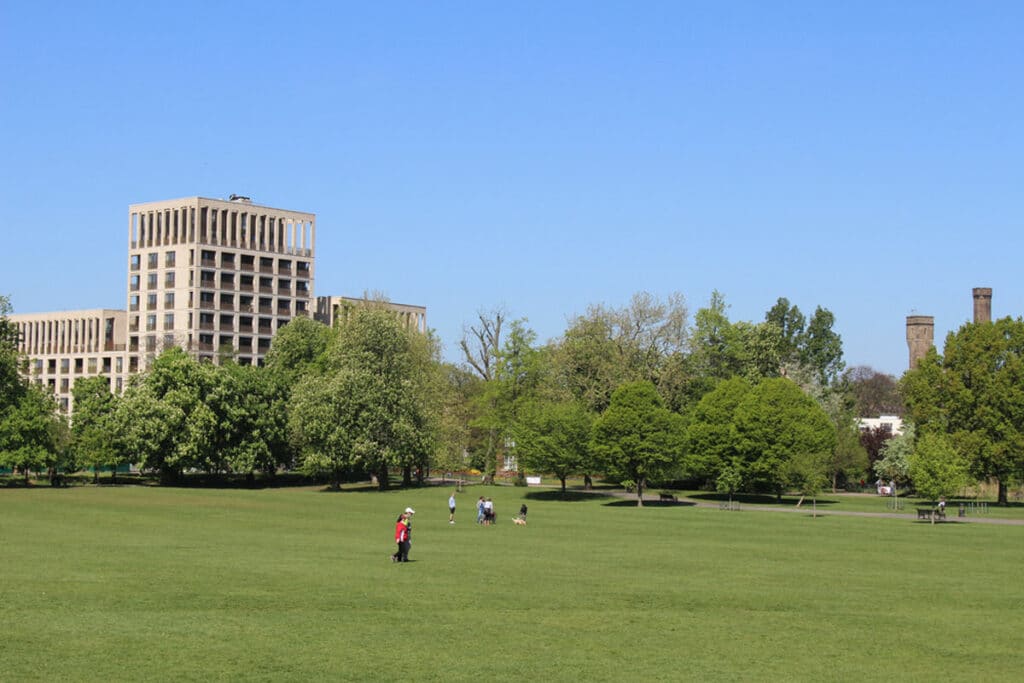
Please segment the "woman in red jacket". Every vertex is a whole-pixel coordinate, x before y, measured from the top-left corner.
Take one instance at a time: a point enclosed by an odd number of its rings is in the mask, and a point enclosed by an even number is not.
[[[408,527],[406,523],[406,516],[404,512],[397,518],[395,529],[395,541],[397,545],[396,553],[391,556],[392,562],[404,562],[408,561],[407,557],[408,551]]]

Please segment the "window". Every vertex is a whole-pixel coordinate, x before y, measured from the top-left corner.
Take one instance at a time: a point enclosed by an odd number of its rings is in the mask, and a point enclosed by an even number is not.
[[[138,274],[134,274],[130,276],[130,291],[138,291],[140,286],[140,278]]]
[[[60,370],[62,374],[69,372],[70,366],[70,359],[65,358],[60,360]]]
[[[176,258],[176,252],[170,251],[165,253],[165,267],[174,267]]]
[[[84,363],[82,358],[77,358],[74,365],[75,373],[80,374],[83,372]]]
[[[154,269],[158,267],[158,259],[159,255],[156,253],[148,253],[148,269]]]
[[[87,365],[89,374],[95,374],[97,370],[97,358],[88,358]]]
[[[152,310],[156,309],[157,305],[157,294],[153,293],[147,295],[147,310]]]
[[[165,275],[165,287],[169,288],[174,287],[175,283],[175,271],[168,271]]]
[[[115,368],[117,373],[119,374],[123,372],[123,357],[117,357],[115,360]]]
[[[164,317],[164,328],[165,330],[174,328],[174,313],[167,313]]]
[[[137,253],[130,256],[130,270],[135,271],[140,270],[140,257]]]
[[[156,289],[158,280],[156,273],[152,273],[147,276],[147,289]]]
[[[164,304],[164,308],[174,308],[175,296],[173,292],[165,293]]]
[[[130,298],[129,309],[132,311],[139,311],[139,295],[131,295]]]
[[[64,393],[68,392],[69,388],[69,381],[66,377],[60,380],[60,392]]]
[[[146,330],[148,331],[152,331],[156,329],[156,314],[147,315]]]

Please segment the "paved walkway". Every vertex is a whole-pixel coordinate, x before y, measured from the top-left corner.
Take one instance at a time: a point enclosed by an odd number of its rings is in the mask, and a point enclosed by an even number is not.
[[[947,519],[940,523],[973,523],[1024,526],[1024,519],[1011,519],[972,515],[958,518],[956,506],[949,506],[947,510]],[[819,507],[818,516],[841,516],[901,519],[916,521],[916,512],[873,512],[830,510]],[[741,505],[741,510],[748,511],[811,514],[811,504],[807,501],[799,508],[792,506],[754,505]],[[720,508],[719,501],[712,502],[688,497],[679,497],[679,502],[706,508]],[[621,498],[636,500],[636,494],[619,491],[606,491],[596,491]],[[645,494],[644,501],[658,503],[658,498],[653,496],[649,499]]]

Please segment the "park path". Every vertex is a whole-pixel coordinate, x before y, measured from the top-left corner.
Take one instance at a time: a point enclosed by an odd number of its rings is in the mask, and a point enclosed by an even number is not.
[[[977,515],[961,517],[955,517],[956,509],[951,507],[947,509],[947,519],[939,523],[971,523],[1024,526],[1024,519],[1015,519],[997,518]],[[915,521],[916,513],[847,511],[837,510],[827,510],[819,508],[818,516],[840,516],[903,519]],[[748,511],[790,513],[810,514],[811,506],[806,503],[799,508],[791,506],[751,505],[742,506],[741,510]],[[678,502],[705,508],[719,508],[719,501],[711,502],[683,496],[679,498]],[[622,499],[636,500],[636,494],[622,491],[599,491]],[[643,501],[657,503],[661,502],[655,497],[648,498],[645,496]],[[926,519],[921,523],[929,523]]]

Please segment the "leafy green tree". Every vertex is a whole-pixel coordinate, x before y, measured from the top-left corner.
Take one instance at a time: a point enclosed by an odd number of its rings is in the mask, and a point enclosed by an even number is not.
[[[487,464],[482,459],[487,447],[487,431],[473,427],[478,422],[476,409],[481,403],[480,397],[484,388],[482,380],[467,369],[453,364],[446,363],[439,366],[441,393],[437,403],[441,407],[439,419],[439,444],[432,467],[448,471],[459,471],[469,466],[485,468]]]
[[[828,466],[831,487],[834,492],[842,481],[855,481],[868,471],[869,464],[867,452],[861,441],[860,431],[853,419],[841,419],[835,422],[836,436],[835,445],[832,451]]]
[[[743,484],[743,469],[741,465],[735,461],[729,463],[722,468],[715,481],[716,485],[716,491],[720,493],[727,493],[729,506],[732,507],[732,500],[734,493],[740,490]]]
[[[909,415],[922,433],[942,432],[949,435],[955,447],[969,458],[972,476],[981,479],[993,478],[999,483],[999,504],[1007,503],[1007,481],[1024,474],[1024,320],[1006,318],[989,323],[969,323],[946,337],[943,357],[932,351],[920,362],[917,368],[906,373],[901,384]]]
[[[663,300],[646,292],[638,292],[633,295],[628,305],[620,308],[593,305],[582,315],[573,320],[557,347],[555,363],[570,392],[592,412],[600,412],[607,408],[613,391],[627,381],[652,381],[666,400],[672,396],[681,366],[678,361],[687,348],[688,334],[687,326],[688,310],[684,297],[678,293],[671,294]]]
[[[909,462],[909,472],[918,495],[936,502],[941,497],[954,495],[957,491],[967,485],[969,478],[967,461],[957,450],[948,436],[941,433],[924,433],[920,437]]]
[[[0,418],[0,462],[8,467],[21,471],[27,484],[31,471],[40,471],[50,468],[57,460],[57,439],[61,418],[57,413],[56,404],[51,394],[45,389],[36,385],[28,385],[17,403],[6,410]]]
[[[793,453],[786,465],[788,485],[800,492],[801,498],[797,505],[801,505],[804,499],[808,496],[812,498],[813,511],[812,516],[816,517],[816,498],[829,482],[829,473],[830,465],[828,452],[800,451]]]
[[[288,387],[293,386],[300,376],[311,371],[322,372],[327,349],[333,336],[332,330],[325,325],[299,315],[275,332],[266,360],[266,367],[269,371],[282,377]]]
[[[857,417],[874,417],[882,415],[892,415],[903,416],[903,406],[897,381],[894,377],[865,366],[856,366],[843,373],[841,382],[845,391],[849,392],[854,403],[854,410]]]
[[[0,417],[9,408],[16,404],[26,392],[26,385],[19,373],[18,334],[16,326],[6,317],[13,311],[8,297],[0,294]]]
[[[100,467],[111,467],[111,482],[116,481],[116,467],[122,463],[123,451],[117,447],[115,427],[113,419],[119,398],[110,391],[110,379],[102,375],[78,378],[71,390],[75,407],[71,428],[74,449],[83,465],[91,466],[94,471],[94,480],[98,481]]]
[[[293,392],[293,404],[289,425],[293,440],[300,449],[304,469],[328,473],[336,487],[345,471],[362,470],[374,473],[382,490],[389,486],[388,468],[399,467],[407,473],[411,467],[425,468],[435,448],[437,436],[437,407],[430,405],[433,366],[438,356],[436,338],[407,329],[383,306],[365,306],[357,309],[347,319],[327,352],[327,375],[323,377],[309,374],[300,379]]]
[[[712,480],[717,480],[723,472],[733,467],[737,455],[734,422],[735,411],[752,389],[751,384],[741,377],[737,376],[721,382],[711,391],[704,395],[694,408],[687,432],[687,438],[692,466],[694,473]]]
[[[642,494],[649,480],[680,466],[685,449],[685,427],[682,417],[666,409],[654,385],[649,382],[632,382],[620,386],[613,394],[609,407],[596,421],[593,428],[591,446],[592,451],[605,466],[608,472],[622,480],[633,480],[636,485],[638,507],[643,505]]]
[[[746,396],[736,409],[734,419],[737,452],[746,467],[745,478],[751,483],[769,487],[779,496],[788,482],[788,463],[794,456],[801,457],[817,454],[829,454],[834,447],[836,435],[832,422],[823,409],[794,383],[784,378],[764,379]]]
[[[168,483],[176,479],[185,465],[177,448],[177,438],[183,428],[184,414],[180,407],[164,401],[140,376],[138,381],[131,382],[114,410],[111,421],[116,435],[115,445],[120,451],[118,458],[137,464],[140,469],[158,471],[163,482]]]
[[[802,364],[814,369],[822,385],[829,386],[835,381],[844,368],[842,345],[840,336],[832,328],[835,322],[833,312],[819,306],[811,318],[803,335],[799,355]]]
[[[512,431],[516,444],[516,454],[521,466],[533,471],[554,474],[560,480],[563,497],[565,495],[567,477],[584,469],[588,463],[589,447],[593,417],[582,404],[574,400],[562,401],[539,400],[527,404],[520,412]]]
[[[780,359],[783,363],[791,363],[797,359],[805,331],[806,319],[796,305],[791,305],[788,299],[784,297],[780,297],[772,308],[766,313],[765,322],[772,324],[778,335],[778,351]]]
[[[223,466],[229,471],[251,475],[257,472],[274,473],[278,467],[291,465],[293,457],[288,438],[288,408],[289,390],[286,377],[265,368],[227,363],[215,369],[214,384],[205,400],[215,421],[213,448]]]
[[[904,423],[903,432],[890,438],[881,450],[882,458],[874,463],[874,470],[877,476],[887,482],[892,481],[898,486],[906,483],[909,479],[910,463],[914,451],[916,430],[912,423]]]

